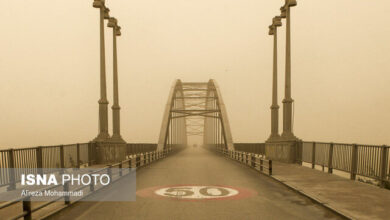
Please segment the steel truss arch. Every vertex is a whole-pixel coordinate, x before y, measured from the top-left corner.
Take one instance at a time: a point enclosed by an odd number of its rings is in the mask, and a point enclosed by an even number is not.
[[[187,145],[187,136],[203,136],[204,145],[221,147],[232,150],[234,149],[233,141],[226,109],[217,83],[212,79],[207,82],[183,82],[180,80],[176,80],[171,88],[168,98],[163,117],[157,149],[160,150],[178,145]]]

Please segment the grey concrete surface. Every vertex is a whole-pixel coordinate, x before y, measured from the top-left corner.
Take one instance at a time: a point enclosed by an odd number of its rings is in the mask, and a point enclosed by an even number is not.
[[[221,185],[254,190],[257,194],[250,197],[233,200],[215,200],[185,201],[178,199],[164,199],[152,197],[137,197],[136,202],[80,202],[50,217],[49,219],[157,219],[245,219],[341,219],[337,215],[272,179],[236,162],[223,157],[216,153],[200,148],[186,148],[175,153],[163,160],[154,163],[149,166],[137,171],[137,191],[150,187],[181,184],[192,185]]]
[[[378,219],[390,219],[390,190],[385,189],[372,185],[355,181],[332,174],[330,174],[295,164],[287,164],[274,161],[273,166],[274,173],[273,178],[284,183],[284,184],[301,193],[346,216],[352,219],[365,219],[369,220]]]

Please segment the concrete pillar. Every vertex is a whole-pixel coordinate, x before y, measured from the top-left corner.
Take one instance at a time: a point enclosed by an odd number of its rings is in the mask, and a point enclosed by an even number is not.
[[[271,116],[272,120],[271,125],[271,135],[270,139],[276,139],[280,138],[278,129],[279,130],[278,126],[279,122],[279,106],[277,103],[277,28],[275,28],[274,37],[274,49],[273,76],[273,93],[272,97]]]
[[[99,104],[99,132],[97,136],[94,141],[107,141],[110,137],[108,131],[108,103],[106,91],[106,82],[105,59],[105,54],[104,31],[104,19],[108,17],[108,13],[109,9],[104,6],[104,3],[100,2],[100,5],[95,5],[95,1],[93,6],[100,9],[100,98],[98,102]]]
[[[293,133],[293,129],[292,125],[293,117],[292,113],[293,109],[293,100],[291,96],[291,34],[290,25],[291,21],[290,14],[290,7],[296,6],[296,0],[287,0],[284,8],[286,15],[286,54],[285,77],[285,97],[283,101],[283,132],[281,136],[284,140],[292,141],[297,140]]]
[[[286,63],[285,68],[285,96],[283,102],[283,131],[281,136],[278,141],[267,141],[265,148],[265,153],[268,158],[273,160],[291,163],[299,162],[301,152],[302,154],[299,139],[294,136],[293,131],[293,108],[293,100],[291,96],[291,49],[290,26],[291,21],[290,16],[290,7],[296,6],[297,4],[296,0],[285,0],[285,5],[281,9],[281,18],[286,18]],[[274,100],[277,99],[277,94],[275,88],[277,85],[274,80],[273,97],[273,104],[274,108],[270,107],[273,110],[274,114],[271,113],[273,118],[273,123],[276,123],[275,110],[273,109],[278,109],[274,105]],[[275,74],[277,66],[276,61],[276,56],[274,53],[274,79],[276,79]],[[277,125],[272,127],[272,133],[276,131]],[[276,23],[276,16],[273,21],[273,27]],[[276,27],[275,29],[275,34],[270,30],[276,39]],[[276,43],[274,43],[275,48]],[[274,48],[275,51],[278,50]]]
[[[111,17],[107,26],[112,28],[113,30],[113,98],[114,100],[112,108],[113,120],[113,134],[111,138],[112,143],[113,142],[120,143],[125,143],[125,142],[122,138],[120,132],[120,112],[118,88],[118,77],[117,56],[117,36],[121,35],[121,29],[117,24],[117,19]]]
[[[270,27],[270,30],[269,35],[273,35],[274,39],[273,58],[273,78],[272,95],[271,116],[271,134],[268,140],[269,141],[278,141],[280,138],[278,124],[279,126],[279,107],[277,97],[277,89],[278,87],[277,74],[277,27],[278,27],[282,25],[281,21],[281,17],[277,16],[273,19],[273,23]]]
[[[100,9],[100,90],[99,111],[99,135],[92,141],[95,143],[96,163],[100,164],[123,161],[126,154],[126,142],[118,143],[112,143],[108,131],[108,104],[106,88],[106,77],[105,54],[104,27],[104,19],[110,19],[109,13],[109,9],[104,5],[105,0],[94,0],[93,7]],[[119,120],[119,115],[113,115],[114,120]],[[117,98],[114,106],[119,103]],[[116,61],[114,61],[114,67],[116,70]],[[116,46],[114,48],[114,54],[116,54]],[[118,89],[114,87],[114,93]],[[120,129],[116,130],[117,126],[114,130],[119,132]],[[116,71],[114,70],[114,76]],[[114,38],[115,40],[115,33]],[[115,94],[114,97],[115,100]]]

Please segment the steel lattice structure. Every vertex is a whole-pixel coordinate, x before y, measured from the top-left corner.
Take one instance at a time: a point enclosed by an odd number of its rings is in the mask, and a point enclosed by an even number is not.
[[[232,150],[234,149],[233,141],[226,111],[219,89],[214,79],[207,82],[183,82],[180,80],[176,80],[170,91],[163,118],[158,144],[158,149],[160,150],[170,146],[187,144],[187,136],[203,136],[204,144],[217,146]]]

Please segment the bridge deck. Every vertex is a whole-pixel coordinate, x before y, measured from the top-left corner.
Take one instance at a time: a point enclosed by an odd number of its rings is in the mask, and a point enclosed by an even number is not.
[[[389,205],[390,203],[390,190],[380,188],[369,184],[356,181],[352,181],[346,178],[341,177],[334,174],[330,174],[309,168],[293,164],[286,164],[274,162],[273,165],[274,178],[282,182],[292,188],[343,214],[353,219],[389,219],[390,213]]]
[[[142,190],[151,187],[181,184],[190,185],[220,185],[250,190],[257,193],[249,197],[230,200],[217,200],[185,201],[178,199],[167,199],[137,196],[136,202],[80,202],[56,214],[53,219],[149,219],[259,219],[259,217],[266,219],[322,219],[331,218],[335,219],[339,217],[291,190],[274,180],[242,165],[219,155],[201,148],[185,148],[163,160],[137,171],[137,190]]]

